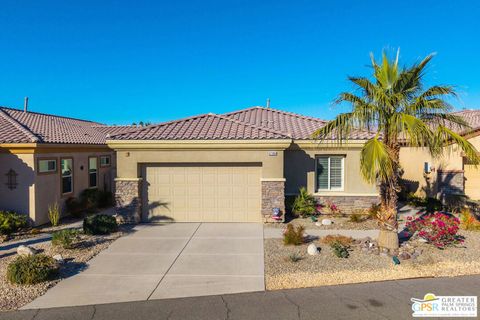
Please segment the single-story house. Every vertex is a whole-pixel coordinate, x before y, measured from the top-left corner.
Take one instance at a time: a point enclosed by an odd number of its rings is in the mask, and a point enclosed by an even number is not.
[[[0,106],[0,210],[12,210],[19,213],[28,215],[34,225],[40,225],[48,222],[48,206],[55,203],[62,207],[64,200],[70,197],[78,197],[83,190],[89,188],[96,188],[113,191],[113,179],[115,175],[115,160],[114,153],[105,143],[107,135],[121,132],[132,128],[128,126],[119,126],[113,127],[94,122],[9,108]]]
[[[468,196],[471,200],[480,200],[480,166],[476,166],[470,163],[456,144],[447,146],[443,156],[437,159],[432,159],[427,150],[420,148],[402,148],[400,154],[401,165],[404,173],[402,177],[410,191],[422,196],[428,196],[442,199],[446,196],[453,194]],[[480,150],[480,110],[465,110],[452,113],[463,118],[471,128],[464,130],[453,129],[468,139],[469,142],[478,150]]]
[[[270,221],[275,209],[285,213],[285,196],[297,194],[300,187],[306,187],[315,197],[331,201],[346,212],[356,209],[369,207],[373,203],[377,203],[379,194],[376,186],[365,182],[360,175],[360,150],[366,139],[372,137],[373,133],[360,131],[353,133],[350,140],[340,147],[330,141],[319,142],[311,138],[311,134],[327,123],[320,119],[263,107],[253,107],[224,114],[205,114],[137,129],[113,136],[107,140],[108,146],[116,152],[117,164],[115,184],[117,211],[131,221],[246,222]]]

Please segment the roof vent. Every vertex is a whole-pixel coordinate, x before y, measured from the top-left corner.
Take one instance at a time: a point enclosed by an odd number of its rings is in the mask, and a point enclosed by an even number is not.
[[[29,98],[27,97],[25,97],[24,100],[24,112],[28,112],[28,102]]]

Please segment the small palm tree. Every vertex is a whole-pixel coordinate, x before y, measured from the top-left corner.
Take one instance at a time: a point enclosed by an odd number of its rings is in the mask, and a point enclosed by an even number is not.
[[[382,208],[379,218],[382,229],[378,245],[391,249],[398,248],[397,223],[397,193],[399,189],[399,155],[401,146],[426,148],[433,157],[440,157],[448,145],[457,144],[468,159],[476,164],[480,161],[474,147],[455,130],[469,127],[462,117],[449,113],[453,109],[443,98],[456,95],[452,86],[433,86],[424,90],[423,79],[426,67],[434,55],[429,55],[419,63],[407,68],[399,67],[398,51],[395,59],[389,59],[384,51],[381,62],[377,64],[372,53],[371,58],[373,70],[373,81],[367,78],[348,77],[360,91],[360,95],[347,92],[341,93],[335,103],[348,102],[352,108],[350,112],[341,114],[314,133],[314,137],[320,140],[333,140],[340,144],[347,141],[355,130],[366,130],[372,132],[372,137],[366,141],[361,151],[361,172],[364,179],[372,183],[378,183]]]

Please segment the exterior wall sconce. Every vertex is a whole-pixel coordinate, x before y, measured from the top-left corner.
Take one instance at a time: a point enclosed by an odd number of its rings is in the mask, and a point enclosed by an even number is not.
[[[7,175],[7,182],[6,184],[9,189],[12,190],[16,189],[18,184],[17,182],[17,178],[18,174],[12,169],[11,169],[7,172],[6,177]]]

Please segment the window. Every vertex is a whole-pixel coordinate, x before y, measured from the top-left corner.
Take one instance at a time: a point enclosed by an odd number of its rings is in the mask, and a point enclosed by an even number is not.
[[[111,160],[110,156],[101,156],[100,159],[100,166],[102,167],[106,167],[111,165]]]
[[[61,159],[61,164],[62,186],[62,194],[72,193],[73,191],[73,159]]]
[[[334,191],[336,190],[340,191],[343,190],[344,170],[344,156],[318,156],[316,165],[317,187],[317,191],[328,190]]]
[[[98,174],[97,165],[97,157],[89,157],[89,164],[88,168],[89,180],[89,186],[90,188],[94,188],[97,187],[97,172]]]
[[[38,172],[41,173],[53,173],[57,171],[57,163],[56,159],[42,159],[38,160]]]

